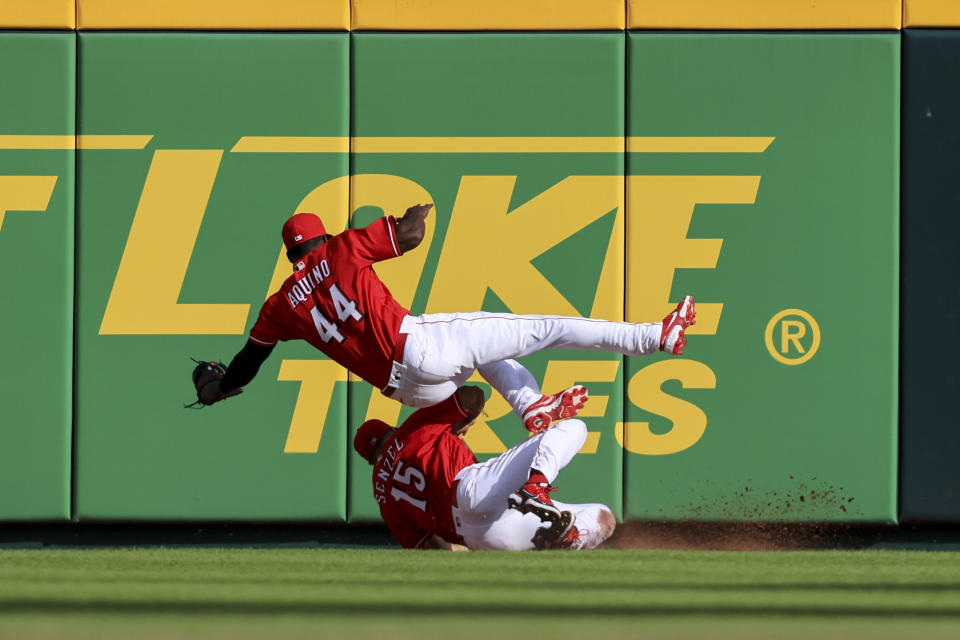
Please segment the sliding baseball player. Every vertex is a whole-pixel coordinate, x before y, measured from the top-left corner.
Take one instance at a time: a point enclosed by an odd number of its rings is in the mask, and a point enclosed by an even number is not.
[[[610,509],[601,504],[567,504],[551,500],[552,482],[584,444],[588,430],[579,418],[557,423],[481,465],[461,438],[484,407],[484,394],[478,387],[464,386],[440,404],[416,411],[397,429],[379,420],[369,420],[360,427],[353,442],[358,454],[373,465],[373,492],[384,520],[396,540],[405,548],[420,549],[480,550],[593,549],[612,535],[616,521]]]

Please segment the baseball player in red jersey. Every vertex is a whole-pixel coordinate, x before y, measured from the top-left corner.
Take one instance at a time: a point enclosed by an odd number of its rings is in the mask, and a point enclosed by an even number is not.
[[[566,504],[550,500],[551,482],[582,446],[588,433],[583,421],[575,419],[556,424],[481,465],[461,438],[483,408],[483,392],[475,386],[465,386],[441,403],[415,411],[397,430],[378,419],[363,423],[354,440],[354,449],[373,466],[373,492],[384,520],[396,540],[404,547],[461,550],[461,545],[472,550],[590,549],[599,545],[612,534],[616,521],[611,511],[602,504]]]
[[[694,299],[688,295],[662,323],[636,324],[574,317],[519,315],[481,312],[413,315],[396,301],[371,267],[376,262],[396,257],[419,246],[425,231],[424,219],[433,205],[411,206],[400,220],[386,215],[365,228],[347,230],[335,236],[328,235],[319,217],[308,213],[295,214],[283,225],[282,236],[294,272],[264,304],[242,350],[234,357],[221,381],[204,386],[199,393],[202,404],[211,404],[235,394],[253,378],[278,341],[303,339],[389,396],[412,407],[427,407],[449,398],[476,370],[506,398],[529,431],[536,433],[545,429],[555,420],[576,416],[589,395],[584,387],[577,386],[544,397],[534,377],[514,359],[547,348],[596,349],[637,356],[661,350],[680,355],[685,344],[684,330],[695,321]]]

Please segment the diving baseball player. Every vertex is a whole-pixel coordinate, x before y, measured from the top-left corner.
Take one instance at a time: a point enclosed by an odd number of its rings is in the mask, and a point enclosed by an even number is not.
[[[194,376],[199,402],[208,405],[238,393],[251,381],[278,341],[303,339],[380,390],[385,395],[412,407],[427,407],[449,398],[477,370],[508,401],[529,431],[538,433],[557,420],[576,416],[589,396],[581,385],[544,397],[531,373],[514,359],[548,348],[605,350],[638,357],[659,350],[680,355],[685,342],[684,331],[695,319],[694,299],[688,295],[662,323],[636,324],[575,317],[521,315],[479,312],[413,315],[395,300],[371,267],[376,262],[397,257],[419,246],[425,231],[424,220],[433,204],[411,206],[399,220],[387,215],[364,228],[349,229],[335,236],[328,235],[319,217],[308,213],[295,214],[284,223],[281,234],[294,272],[263,305],[245,346],[232,360],[223,377]]]
[[[572,419],[554,425],[481,465],[461,438],[485,405],[483,393],[477,386],[463,386],[442,403],[415,411],[397,430],[380,420],[367,420],[353,439],[356,452],[373,465],[373,489],[382,517],[396,540],[405,548],[418,549],[480,550],[589,549],[597,547],[612,534],[616,523],[611,510],[602,504],[566,504],[550,500],[551,483],[582,447],[588,431],[582,420]]]

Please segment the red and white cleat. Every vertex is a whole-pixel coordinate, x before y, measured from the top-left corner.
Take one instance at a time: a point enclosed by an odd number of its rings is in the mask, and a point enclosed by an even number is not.
[[[695,324],[695,304],[693,296],[686,296],[678,305],[676,309],[663,320],[660,342],[660,350],[677,355],[682,354],[682,350],[686,343],[684,332],[687,327]]]
[[[562,511],[563,520],[553,523],[548,527],[544,526],[538,529],[532,539],[535,549],[540,550],[563,549],[578,549],[582,545],[580,533],[577,527],[573,525],[576,516],[569,511]]]
[[[589,396],[585,386],[577,385],[556,394],[542,397],[527,408],[523,415],[523,422],[526,429],[532,433],[536,434],[545,430],[555,421],[575,417],[583,407]]]
[[[567,511],[561,511],[552,501],[549,494],[555,489],[547,483],[529,481],[508,496],[508,508],[515,509],[523,513],[534,513],[542,522],[550,522],[556,525],[563,524],[565,529],[573,524],[573,520],[568,518],[569,522],[563,523],[565,513],[571,513]]]

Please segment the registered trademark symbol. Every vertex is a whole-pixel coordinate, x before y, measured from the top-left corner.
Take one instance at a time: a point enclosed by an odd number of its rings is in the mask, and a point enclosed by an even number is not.
[[[819,326],[814,318],[808,313],[799,309],[786,309],[774,315],[768,323],[765,330],[765,343],[768,351],[774,359],[786,365],[798,365],[806,362],[815,355],[820,345],[821,335]]]

